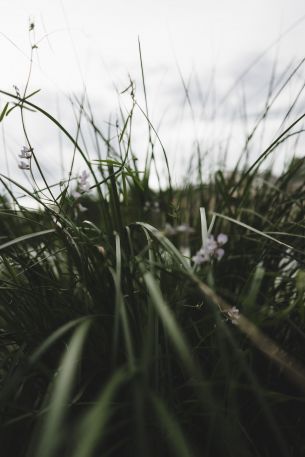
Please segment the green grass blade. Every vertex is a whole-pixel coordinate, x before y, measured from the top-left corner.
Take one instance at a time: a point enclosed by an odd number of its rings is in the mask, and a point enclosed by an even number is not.
[[[31,240],[35,238],[40,237],[53,233],[55,233],[55,229],[47,229],[49,230],[45,230],[26,235],[21,236],[12,240],[1,245],[0,246],[0,250],[3,250],[12,246],[16,245],[25,241]]]
[[[89,322],[83,322],[75,331],[72,337],[66,353],[64,354],[58,375],[55,379],[54,388],[49,402],[50,406],[43,423],[35,453],[35,457],[50,457],[57,456],[62,434],[62,429],[67,411],[69,401],[71,397],[76,374],[86,335],[89,329]]]
[[[181,428],[177,421],[174,417],[169,411],[164,402],[154,394],[151,394],[151,402],[155,411],[156,416],[158,420],[159,427],[165,431],[167,440],[169,445],[172,449],[175,456],[180,457],[190,457],[193,455]]]
[[[106,433],[106,427],[113,411],[112,402],[118,390],[127,379],[126,371],[122,369],[113,374],[94,405],[82,419],[79,428],[74,452],[71,457],[90,457],[94,455],[94,451],[98,444],[100,444]]]

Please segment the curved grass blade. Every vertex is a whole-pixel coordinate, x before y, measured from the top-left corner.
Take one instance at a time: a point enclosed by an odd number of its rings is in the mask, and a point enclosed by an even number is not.
[[[76,319],[65,324],[52,333],[32,354],[29,359],[29,364],[35,364],[46,351],[65,334],[71,329],[82,322],[86,320],[91,319],[91,316],[86,317],[88,316]]]
[[[123,384],[127,380],[128,376],[125,370],[121,369],[114,374],[108,382],[94,405],[81,420],[79,427],[74,451],[71,457],[91,457],[98,444],[100,444],[105,435],[107,423],[112,413],[112,402],[118,390]]]
[[[150,397],[152,405],[155,411],[158,421],[161,427],[162,426],[166,433],[166,437],[169,444],[173,451],[175,456],[180,457],[190,457],[193,455],[188,444],[186,439],[180,426],[168,409],[163,401],[155,395],[151,393]]]
[[[1,113],[0,114],[0,122],[2,121],[7,111],[9,104],[9,102],[7,102],[4,107]]]
[[[76,372],[86,336],[88,332],[90,323],[85,321],[76,329],[72,337],[67,351],[63,357],[61,366],[58,375],[55,379],[54,387],[51,396],[49,404],[50,406],[47,414],[43,422],[36,450],[33,455],[36,457],[52,457],[58,455],[58,449],[60,445],[65,416],[68,408],[68,404],[72,394]]]
[[[24,241],[31,240],[31,239],[46,235],[48,234],[55,233],[55,229],[49,229],[45,230],[22,236],[9,241],[1,245],[0,246],[0,251],[12,246],[13,246]]]
[[[265,232],[258,230],[251,226],[228,216],[226,216],[216,212],[214,212],[215,216],[216,216],[234,223],[255,233],[266,238],[267,238],[276,243],[286,247],[286,248],[296,250],[294,247],[275,238],[269,234]],[[300,251],[298,252],[300,252],[304,252]]]

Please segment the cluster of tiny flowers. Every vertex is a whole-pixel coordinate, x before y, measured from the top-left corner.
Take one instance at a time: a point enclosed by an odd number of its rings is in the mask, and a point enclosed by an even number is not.
[[[214,235],[210,235],[207,240],[206,245],[200,249],[192,259],[195,265],[199,265],[203,263],[208,262],[213,259],[221,260],[225,252],[222,246],[227,243],[228,237],[226,234],[220,233],[215,241]]]
[[[32,149],[29,148],[25,146],[23,146],[23,147],[21,150],[21,154],[19,154],[19,156],[21,159],[25,159],[29,160],[31,158],[32,154]],[[30,168],[30,163],[23,160],[21,160],[18,165],[19,168],[25,170],[29,170]]]

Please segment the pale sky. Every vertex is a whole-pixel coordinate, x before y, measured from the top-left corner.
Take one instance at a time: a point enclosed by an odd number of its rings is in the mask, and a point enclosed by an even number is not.
[[[115,118],[119,100],[115,88],[121,91],[128,85],[128,73],[137,82],[137,99],[143,104],[138,47],[138,36],[141,42],[146,78],[150,113],[153,123],[158,127],[170,159],[175,166],[191,154],[195,137],[206,145],[206,149],[214,148],[216,139],[220,144],[227,137],[219,138],[219,132],[231,131],[231,115],[241,109],[241,98],[245,97],[251,126],[251,116],[255,116],[263,108],[267,85],[271,75],[273,62],[277,61],[276,74],[279,79],[285,68],[291,65],[291,71],[305,55],[305,0],[208,0],[116,0],[110,1],[82,0],[0,0],[0,48],[1,62],[0,89],[11,91],[14,84],[23,90],[29,69],[30,41],[38,45],[33,58],[34,63],[30,83],[30,90],[41,89],[34,101],[55,113],[59,110],[61,118],[70,129],[75,131],[75,123],[67,104],[66,96],[75,93],[80,94],[85,84],[95,111],[102,123]],[[29,120],[29,129],[36,147],[41,149],[41,158],[54,180],[58,175],[57,141],[57,132],[36,114],[35,121]],[[9,157],[10,174],[14,176],[20,174],[14,154],[24,142],[21,127],[16,128],[17,114],[12,114],[11,119],[7,118],[4,126]],[[217,119],[202,115],[202,99],[210,89],[209,103],[217,104],[244,70],[268,48],[269,49],[229,95],[223,112],[219,107]],[[302,67],[294,83],[282,94],[269,125],[272,133],[276,131],[280,117],[284,115],[303,81]],[[179,71],[190,84],[190,93],[194,109],[193,114],[185,108],[185,98]],[[239,125],[232,139],[238,144],[242,144],[245,126]],[[135,141],[141,150],[141,129],[145,128],[141,124],[135,128]],[[35,31],[29,36],[28,27],[30,20],[35,22]],[[293,29],[286,33],[277,45],[271,46],[294,24]],[[128,101],[124,95],[119,103],[128,106]],[[0,109],[6,101],[0,96]],[[213,88],[208,84],[213,74]],[[302,99],[296,111],[302,110]]]
[[[140,35],[147,70],[175,67],[175,58],[186,74],[194,67],[199,71],[206,71],[216,64],[219,73],[230,72],[236,76],[242,68],[242,62],[255,57],[274,41],[288,28],[305,14],[305,2],[301,0],[216,0],[212,1],[198,0],[116,0],[110,1],[86,0],[49,0],[0,0],[0,31],[2,35],[0,46],[2,61],[1,84],[10,86],[13,79],[21,85],[27,71],[26,58],[29,54],[28,19],[34,20],[36,25],[36,39],[39,43],[38,55],[41,65],[33,74],[33,81],[43,84],[45,89],[79,89],[83,80],[94,88],[101,87],[100,74],[103,66],[109,70],[109,77],[133,71],[138,64],[137,39]],[[303,21],[282,40],[280,49],[281,59],[302,56],[305,25]],[[18,51],[9,40],[18,46]],[[41,39],[47,34],[48,38]]]

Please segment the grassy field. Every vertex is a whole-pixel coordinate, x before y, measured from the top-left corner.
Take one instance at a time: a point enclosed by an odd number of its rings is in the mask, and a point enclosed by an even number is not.
[[[303,115],[294,117],[290,105],[283,119],[293,118],[254,162],[218,170],[208,179],[202,179],[201,169],[204,165],[200,152],[194,157],[199,177],[173,187],[165,149],[145,110],[139,106],[132,81],[128,89],[132,102],[130,112],[121,115],[114,138],[104,133],[94,118],[86,97],[78,106],[79,115],[91,130],[97,146],[92,157],[81,140],[82,126],[74,137],[51,114],[35,104],[35,94],[0,92],[8,104],[3,104],[0,119],[4,124],[12,109],[20,111],[25,140],[20,156],[20,173],[27,174],[29,185],[21,185],[18,179],[0,173],[2,189],[0,221],[0,364],[1,456],[6,457],[76,457],[233,456],[288,457],[305,455],[305,369],[305,307],[304,226],[305,166],[301,157],[291,159],[279,177],[263,164],[289,139],[301,136]],[[26,128],[25,115],[27,109],[36,110],[35,116],[46,116],[74,146],[74,155],[66,179],[52,186],[48,183]],[[131,138],[134,111],[141,111],[148,124],[146,165],[139,168]],[[154,153],[156,146],[163,152],[162,168],[167,169],[166,185],[151,188],[152,169],[157,175],[161,166]],[[36,209],[28,209],[16,195],[16,189],[32,200]],[[241,157],[246,155],[251,141],[255,141],[256,126],[247,137]],[[271,93],[258,123],[265,121],[273,99]],[[83,157],[83,172],[77,173],[74,168],[75,156]]]

